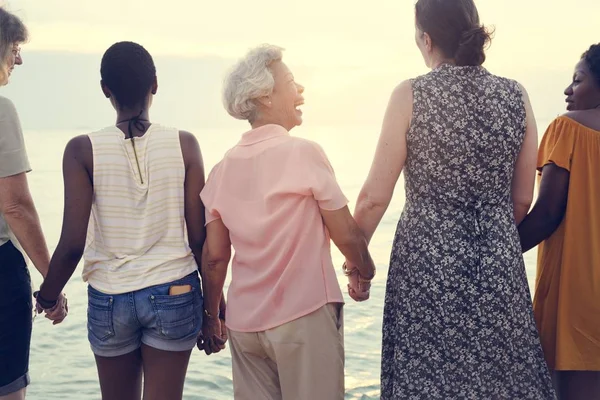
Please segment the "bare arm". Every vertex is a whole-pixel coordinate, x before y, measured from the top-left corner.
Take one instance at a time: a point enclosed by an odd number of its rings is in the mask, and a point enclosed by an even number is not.
[[[185,199],[185,217],[189,244],[198,265],[200,266],[202,257],[202,251],[206,235],[205,225],[205,209],[200,197],[200,193],[204,187],[205,183],[204,167],[200,148],[197,139],[190,132],[180,131],[180,142],[186,170],[184,187]]]
[[[220,310],[223,307],[224,301],[222,293],[227,273],[228,264],[231,258],[231,242],[228,230],[220,218],[211,222],[207,226],[207,235],[206,240],[205,253],[202,264],[202,282],[204,294],[204,307],[209,315],[205,315],[202,338],[204,342],[203,347],[207,354],[216,353],[223,349],[226,338],[219,316]]]
[[[543,167],[539,193],[537,200],[532,210],[525,218],[518,228],[523,252],[526,252],[540,243],[552,235],[559,226],[565,214],[567,203],[570,174],[568,171],[553,164],[549,164]]]
[[[26,174],[22,173],[4,178],[0,178],[0,211],[3,215],[7,223],[27,255],[31,260],[36,268],[44,278],[47,275],[50,256],[40,223],[39,217],[29,190]]]
[[[538,136],[535,118],[526,89],[521,86],[526,112],[526,131],[522,147],[517,159],[513,176],[512,187],[512,196],[515,222],[518,226],[523,220],[529,211],[533,200],[536,171]]]
[[[88,136],[80,136],[71,140],[66,147],[63,160],[64,194],[64,209],[62,230],[60,240],[51,260],[48,274],[41,288],[39,296],[45,300],[50,301],[56,300],[76,268],[83,254],[86,238],[93,197],[92,172],[92,149]]]
[[[204,302],[205,308],[209,314],[216,317],[219,313],[219,307],[221,299],[229,262],[231,258],[231,243],[228,230],[223,223],[221,219],[210,222],[207,226],[206,253],[205,262],[202,266],[203,283],[204,291]]]
[[[188,241],[197,263],[200,274],[202,277],[202,270],[201,266],[206,253],[204,247],[206,237],[205,218],[205,208],[200,198],[200,194],[205,184],[205,178],[203,161],[201,151],[197,140],[193,134],[185,131],[180,131],[180,140],[182,152],[186,166],[186,174],[184,187],[185,197],[185,215],[188,237]],[[224,319],[226,305],[222,294],[219,310],[220,308],[219,316]]]
[[[331,211],[321,209],[321,214],[328,230],[331,238],[334,243],[352,266],[357,268],[362,277],[369,280],[373,278],[375,274],[375,266],[368,250],[368,244],[362,232],[353,218],[347,206],[339,210]]]
[[[406,135],[410,126],[412,111],[412,87],[408,80],[396,87],[389,101],[374,159],[368,176],[358,197],[354,218],[369,243],[392,198],[395,186],[405,163],[407,151],[406,146]]]

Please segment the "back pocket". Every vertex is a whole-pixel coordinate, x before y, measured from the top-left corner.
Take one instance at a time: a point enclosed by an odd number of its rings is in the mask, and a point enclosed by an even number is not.
[[[88,321],[88,333],[100,341],[105,341],[114,336],[115,334],[112,320],[113,300],[112,296],[98,294],[92,293],[88,288],[88,309],[87,313]]]
[[[195,299],[198,295],[197,289],[193,286],[191,291],[180,295],[151,295],[150,300],[154,309],[161,335],[172,340],[177,340],[196,335],[198,332],[196,325],[196,310],[197,308]]]

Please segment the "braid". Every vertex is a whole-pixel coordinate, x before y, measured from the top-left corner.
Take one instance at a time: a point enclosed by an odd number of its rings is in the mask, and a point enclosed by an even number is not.
[[[152,57],[141,45],[131,42],[120,42],[111,46],[105,53],[102,59],[101,66],[101,73],[102,81],[114,96],[116,101],[121,109],[129,109],[144,105],[145,98],[150,90],[156,76],[156,70]]]

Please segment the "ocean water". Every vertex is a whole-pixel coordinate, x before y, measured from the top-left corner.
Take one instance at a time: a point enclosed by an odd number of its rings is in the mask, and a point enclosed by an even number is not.
[[[62,324],[54,326],[40,315],[35,319],[31,349],[30,372],[32,382],[28,390],[28,400],[77,400],[100,399],[99,388],[94,359],[87,340],[86,321],[86,285],[80,278],[81,270],[79,266],[65,290],[69,298],[70,314]],[[341,273],[342,255],[334,248],[333,253],[334,265],[338,266],[338,279],[345,295],[346,399],[379,399],[379,382],[382,312],[388,263],[394,231],[404,203],[403,181],[401,177],[391,204],[371,243],[370,250],[378,268],[378,273],[372,285],[370,301],[357,304],[345,294],[346,279]],[[29,131],[25,133],[28,152],[34,171],[29,176],[29,182],[51,253],[58,242],[62,222],[63,192],[61,165],[63,149],[70,138],[86,131]],[[351,210],[369,169],[378,136],[379,127],[312,127],[308,124],[294,130],[292,134],[320,142],[335,169],[338,180],[350,202]],[[221,400],[232,399],[231,360],[228,350],[215,355],[208,356],[194,349],[188,370],[184,392],[184,400]],[[247,126],[241,124],[239,129],[202,129],[194,131],[200,143],[207,172],[238,139]],[[531,290],[535,276],[535,251],[525,254],[527,272]],[[41,276],[32,268],[32,278],[36,289],[41,282]]]

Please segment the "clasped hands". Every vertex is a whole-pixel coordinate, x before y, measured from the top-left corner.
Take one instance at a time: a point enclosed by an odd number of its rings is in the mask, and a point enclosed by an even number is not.
[[[361,302],[369,299],[370,293],[371,282],[375,274],[375,271],[373,271],[373,275],[369,278],[363,277],[360,273],[359,269],[355,266],[346,261],[343,265],[343,269],[344,273],[349,279],[348,288],[348,293],[351,298],[357,302]]]

